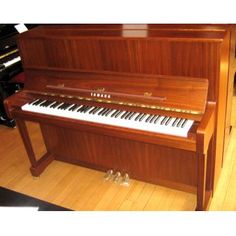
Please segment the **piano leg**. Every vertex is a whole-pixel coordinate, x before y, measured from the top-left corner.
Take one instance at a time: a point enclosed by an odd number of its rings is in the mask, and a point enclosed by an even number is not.
[[[34,153],[32,145],[27,128],[24,120],[17,119],[16,122],[25,147],[27,153],[31,164],[31,168],[30,168],[32,175],[36,177],[40,175],[45,169],[54,159],[53,155],[48,152],[44,155],[38,160],[36,160],[35,153]]]
[[[207,165],[206,167],[207,161],[207,155],[203,154],[197,154],[197,164],[198,168],[197,173],[197,180],[198,184],[197,185],[197,206],[196,210],[204,210],[205,202],[206,183],[206,175]]]
[[[212,190],[207,188],[207,169],[208,171],[207,164],[207,154],[199,154],[198,152],[197,157],[198,158],[197,160],[198,170],[197,175],[198,173],[197,180],[198,181],[197,188],[197,205],[196,210],[199,211],[207,210],[209,206],[211,198],[212,198]]]

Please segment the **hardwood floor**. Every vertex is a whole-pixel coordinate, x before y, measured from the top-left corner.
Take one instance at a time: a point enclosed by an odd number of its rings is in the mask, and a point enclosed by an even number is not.
[[[29,163],[21,140],[17,129],[11,129],[0,125],[0,185],[9,189],[64,207],[75,210],[191,210],[195,210],[196,199],[195,195],[159,186],[138,181],[132,179],[129,187],[121,186],[110,181],[102,180],[105,173],[73,165],[56,161],[52,162],[42,175],[37,178],[32,177],[29,170]],[[236,118],[236,111],[233,110],[232,119],[233,127],[230,142],[225,159],[220,179],[209,210],[236,210]],[[32,137],[36,144],[35,148],[40,156],[44,151],[44,147],[38,134],[38,127],[31,124],[30,127],[34,133]],[[234,97],[233,104],[233,108],[236,110],[236,97]]]

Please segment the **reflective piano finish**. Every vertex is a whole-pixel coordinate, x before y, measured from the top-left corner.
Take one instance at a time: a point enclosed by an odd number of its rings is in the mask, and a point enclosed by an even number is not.
[[[222,130],[217,121],[223,117],[224,110],[218,109],[225,100],[224,95],[225,91],[219,93],[219,89],[225,87],[227,82],[223,79],[226,73],[226,67],[222,67],[222,63],[226,61],[227,41],[228,34],[226,30],[177,30],[165,28],[160,30],[157,26],[103,25],[75,25],[71,26],[57,26],[39,27],[21,35],[19,39],[19,48],[26,75],[26,82],[24,91],[13,96],[5,101],[9,114],[16,118],[31,164],[31,171],[33,175],[40,175],[50,162],[55,159],[77,164],[106,171],[112,169],[128,174],[133,178],[197,193],[197,210],[206,209],[212,195],[214,182],[219,170],[220,151],[223,150]],[[38,99],[50,100],[72,104],[80,104],[86,106],[100,106],[107,109],[122,110],[132,112],[194,120],[193,124],[185,137],[118,126],[84,120],[77,120],[72,118],[27,111],[22,108],[27,104]],[[24,122],[26,120],[36,121],[40,123],[44,139],[48,152],[40,161],[36,161]]]

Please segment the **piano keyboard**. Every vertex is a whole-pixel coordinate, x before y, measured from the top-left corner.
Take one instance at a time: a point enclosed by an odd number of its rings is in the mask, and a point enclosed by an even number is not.
[[[166,116],[143,113],[114,109],[95,106],[83,105],[67,103],[63,103],[49,100],[38,99],[26,104],[21,107],[22,110],[27,111],[44,114],[75,119],[79,120],[92,122],[116,126],[123,127],[152,132],[165,134],[178,136],[183,137],[187,137],[188,132],[192,125],[194,121],[192,120],[184,119],[176,117],[172,117]]]

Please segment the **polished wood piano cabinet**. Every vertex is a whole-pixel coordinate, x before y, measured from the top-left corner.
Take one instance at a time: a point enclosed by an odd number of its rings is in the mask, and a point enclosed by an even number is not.
[[[219,176],[223,156],[228,84],[230,33],[226,28],[181,28],[165,25],[74,25],[72,26],[51,26],[39,27],[28,32],[21,34],[19,38],[19,47],[26,75],[25,91],[8,99],[5,103],[9,113],[16,118],[32,165],[31,170],[33,175],[39,175],[43,170],[54,158],[104,170],[108,168],[120,169],[130,172],[131,177],[147,181],[190,191],[197,192],[197,209],[201,210],[206,208]],[[106,91],[110,92],[116,88],[120,88],[118,97],[114,100],[124,103],[119,105],[125,107],[127,102],[135,104],[145,101],[147,106],[151,105],[138,92],[142,91],[142,95],[155,94],[155,81],[166,81],[162,83],[165,88],[167,81],[182,82],[183,87],[187,79],[193,83],[186,91],[190,88],[198,88],[197,84],[201,84],[206,78],[209,84],[207,100],[200,96],[195,97],[195,101],[202,100],[206,104],[199,110],[202,116],[186,113],[186,105],[189,104],[188,111],[195,111],[188,102],[189,96],[176,96],[169,105],[173,108],[170,112],[163,103],[157,110],[163,114],[176,114],[176,108],[184,112],[178,112],[180,117],[192,118],[197,121],[187,138],[181,138],[168,135],[154,135],[149,132],[143,132],[83,122],[79,125],[76,121],[37,114],[31,114],[21,111],[20,106],[36,97],[56,95],[59,100],[79,98],[83,97],[78,89]],[[25,125],[24,120],[32,120],[40,123],[44,139],[48,152],[40,161],[36,162]],[[129,106],[129,109],[148,109],[148,107]],[[161,102],[157,99],[152,100],[155,105]],[[176,98],[182,98],[182,102],[176,103]],[[71,142],[66,142],[68,137],[73,137]],[[175,89],[177,95],[181,85]],[[112,106],[109,102],[103,106]],[[166,89],[167,96],[170,90]],[[76,151],[79,145],[80,152]],[[121,89],[126,91],[123,95]],[[132,99],[126,94],[131,94]],[[133,88],[134,83],[138,86]],[[72,146],[67,149],[68,144]]]

